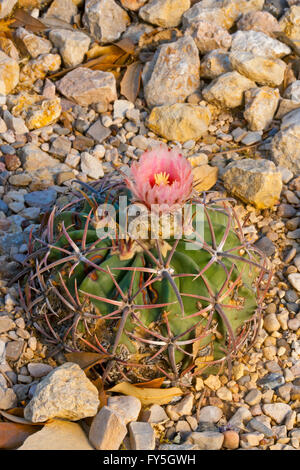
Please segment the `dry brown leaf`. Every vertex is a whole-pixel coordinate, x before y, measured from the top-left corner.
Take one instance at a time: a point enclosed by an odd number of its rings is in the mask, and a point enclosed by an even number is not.
[[[107,404],[107,398],[108,398],[105,391],[102,379],[103,378],[99,377],[97,379],[92,381],[93,384],[97,389],[99,393],[100,406],[100,410],[104,405],[105,407]]]
[[[214,186],[217,181],[218,177],[218,168],[216,167],[212,167],[208,165],[203,165],[193,168],[194,182],[194,190],[195,188],[198,192],[205,191],[206,191],[210,189]]]
[[[21,446],[26,439],[28,437],[32,434],[40,430],[37,426],[35,426],[24,424],[7,423],[1,422],[0,425],[0,449],[4,449],[7,450],[12,449],[16,449]]]
[[[105,56],[117,56],[117,57],[124,54],[124,51],[116,45],[102,46],[96,44],[87,52],[86,56],[89,60]]]
[[[135,384],[134,383],[135,387],[142,388],[161,388],[162,385],[165,379],[164,377],[160,377],[152,380],[148,382],[146,382]]]
[[[22,9],[17,9],[14,13],[12,20],[12,26],[15,28],[19,27],[23,27],[30,31],[34,33],[42,32],[46,30],[47,29],[44,23],[30,15],[31,14]]]
[[[89,352],[73,352],[71,353],[66,353],[65,355],[66,359],[70,362],[73,362],[77,364],[86,372],[91,368],[107,359],[109,356],[107,355]]]
[[[179,396],[183,395],[183,391],[179,388],[175,387],[163,389],[151,388],[140,388],[126,382],[122,382],[107,391],[121,393],[127,395],[134,396],[139,399],[144,406],[155,404],[161,405],[168,404],[175,396]]]
[[[136,47],[134,43],[128,38],[124,38],[122,39],[116,43],[113,44],[118,47],[127,53],[131,55],[135,55],[136,49]]]
[[[140,89],[141,76],[143,65],[139,62],[135,62],[128,66],[120,84],[120,88],[121,94],[127,98],[130,101],[134,103],[136,99]]]

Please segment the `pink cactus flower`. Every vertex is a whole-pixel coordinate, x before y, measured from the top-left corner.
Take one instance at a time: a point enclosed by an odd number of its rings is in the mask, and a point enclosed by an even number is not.
[[[135,162],[131,167],[131,177],[126,180],[126,184],[138,201],[144,203],[150,210],[152,205],[159,205],[162,212],[171,211],[175,210],[180,207],[191,197],[193,190],[193,181],[192,168],[190,164],[182,155],[178,149],[168,149],[167,146],[162,144],[150,151],[146,151],[140,158],[139,162]]]

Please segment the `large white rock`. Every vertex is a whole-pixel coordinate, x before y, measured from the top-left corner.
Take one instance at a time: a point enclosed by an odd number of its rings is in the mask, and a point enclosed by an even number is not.
[[[291,100],[295,103],[299,103],[300,105],[300,80],[296,80],[287,87],[284,93],[284,98]]]
[[[231,64],[234,70],[236,70],[241,74],[261,85],[266,85],[274,87],[280,85],[283,81],[286,68],[285,62],[279,59],[260,56],[254,54],[250,52],[235,50],[229,56]]]
[[[256,86],[254,82],[245,77],[236,71],[232,71],[220,76],[214,80],[206,87],[202,91],[204,99],[217,105],[230,108],[234,108],[242,105],[245,91]]]
[[[181,23],[181,19],[184,12],[190,8],[190,0],[151,0],[139,10],[139,16],[146,22],[167,28],[168,27],[173,27],[177,26]]]
[[[184,101],[191,94],[198,89],[200,82],[199,72],[200,66],[199,52],[192,38],[188,36],[178,39],[177,41],[160,46],[157,50],[152,60],[144,69],[143,78],[145,98],[149,107],[171,104]]]
[[[85,34],[79,31],[72,31],[60,29],[58,30],[52,30],[49,35],[50,39],[54,45],[54,46],[58,48],[63,60],[65,67],[72,67],[78,65],[82,63],[85,55],[89,48],[90,42],[90,38]]]
[[[291,50],[288,46],[281,42],[261,32],[254,31],[250,30],[251,31],[238,31],[233,34],[233,38],[231,47],[231,51],[239,50],[240,51],[250,52],[256,55],[274,58],[280,58],[285,56],[289,54]]]
[[[207,22],[202,20],[198,22],[193,23],[185,30],[185,35],[191,35],[195,42],[201,54],[204,54],[213,50],[218,49],[222,49],[227,50],[231,44],[232,38],[226,29],[219,26],[215,24]]]
[[[298,174],[300,171],[300,123],[298,120],[298,123],[294,123],[279,131],[273,138],[271,144],[271,153],[273,161],[279,166],[287,168],[295,174]],[[299,110],[295,110],[288,114],[295,113],[298,111],[297,116],[299,116]]]
[[[99,404],[98,391],[97,389],[86,376],[83,370],[76,363],[65,363],[54,370],[43,379],[37,386],[34,396],[24,410],[24,417],[28,420],[34,422],[43,422],[53,418],[60,418],[74,421],[88,417],[95,416],[97,412]]]
[[[244,117],[248,123],[249,127],[252,131],[257,131],[266,129],[271,123],[277,108],[280,97],[279,90],[267,87],[262,87],[260,88],[255,88],[245,91],[245,108]]]
[[[286,35],[288,37],[293,41],[299,46],[300,44],[300,5],[292,5],[281,18],[279,24],[281,29]]]
[[[85,5],[85,11],[83,17],[83,23],[89,30],[92,36],[94,37],[102,43],[112,42],[118,39],[122,33],[130,23],[130,19],[126,11],[121,8],[114,0],[86,0]]]

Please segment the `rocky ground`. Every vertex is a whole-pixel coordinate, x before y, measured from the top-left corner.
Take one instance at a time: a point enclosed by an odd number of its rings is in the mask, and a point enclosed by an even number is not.
[[[28,422],[40,423],[53,418],[65,418],[68,422],[55,419],[27,438],[22,448],[35,449],[51,445],[55,448],[100,449],[229,449],[296,450],[300,448],[300,346],[299,342],[300,322],[299,296],[300,284],[300,2],[293,0],[179,0],[85,0],[18,0],[0,0],[0,225],[0,412],[27,405],[24,416]],[[27,255],[29,233],[37,229],[42,215],[54,205],[61,207],[73,199],[72,190],[78,188],[77,180],[89,182],[126,167],[159,141],[178,146],[193,165],[201,190],[212,190],[236,197],[241,218],[249,217],[243,231],[270,259],[275,274],[267,297],[262,329],[252,349],[236,358],[231,376],[224,370],[219,376],[199,377],[183,398],[165,405],[146,405],[133,396],[109,396],[107,406],[97,413],[99,404],[98,391],[76,364],[66,363],[63,355],[48,357],[48,351],[21,306],[17,283],[10,283]],[[98,71],[81,65],[98,54],[96,48],[128,37],[142,66],[142,85],[139,92],[134,81],[139,78],[136,72],[131,81],[134,99],[129,101],[128,89],[119,85],[122,68],[98,67]],[[18,5],[46,24],[43,30],[27,21],[17,27],[6,22]]]

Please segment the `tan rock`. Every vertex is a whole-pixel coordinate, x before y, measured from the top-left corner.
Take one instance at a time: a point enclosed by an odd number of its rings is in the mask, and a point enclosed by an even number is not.
[[[67,67],[73,67],[82,63],[85,55],[88,51],[91,39],[85,34],[79,31],[74,30],[74,31],[60,29],[58,30],[51,30],[49,37],[53,44],[58,48],[63,59],[64,65]]]
[[[105,405],[94,418],[90,429],[89,436],[89,440],[94,446],[97,450],[118,450],[125,437],[127,433],[127,429],[123,417],[119,414]]]
[[[278,22],[276,18],[270,13],[266,11],[251,11],[253,12],[244,13],[241,17],[237,23],[238,30],[242,30],[246,31],[250,30],[262,32],[266,34],[269,34],[275,31],[279,31],[280,27]]]
[[[261,88],[255,88],[245,91],[245,108],[244,117],[249,125],[250,130],[254,131],[263,130],[267,128],[271,123],[277,108],[280,97],[279,90],[267,87],[263,87]]]
[[[38,36],[28,31],[24,28],[21,27],[16,30],[15,36],[32,58],[37,58],[41,54],[49,54],[53,46],[50,41],[44,38]]]
[[[121,4],[123,7],[133,11],[139,10],[147,1],[148,0],[121,0]]]
[[[51,18],[53,17],[64,21],[68,23],[70,23],[73,21],[74,17],[77,13],[77,7],[75,3],[73,0],[53,0],[45,15],[43,16],[46,18]]]
[[[239,446],[239,435],[236,431],[232,430],[228,430],[223,433],[224,437],[223,446],[224,448],[233,450],[238,448]]]
[[[212,390],[216,391],[217,390],[221,387],[221,383],[219,377],[214,375],[209,375],[209,377],[208,378],[204,380],[204,384],[209,388]]]
[[[200,70],[200,74],[201,78],[214,79],[221,75],[232,71],[232,67],[229,58],[229,52],[219,49],[215,49],[209,53],[204,56],[201,60]]]
[[[4,52],[0,51],[0,94],[5,95],[9,94],[16,86],[19,81],[19,67],[18,62],[7,55]]]
[[[241,51],[250,52],[255,55],[273,58],[280,58],[287,55],[292,51],[289,47],[280,41],[273,38],[261,32],[253,31],[254,30],[246,31],[242,31],[240,30],[233,34],[233,38],[231,47],[231,51],[239,50]]]
[[[79,424],[61,420],[55,420],[45,425],[42,429],[26,439],[22,446],[17,449],[19,450],[94,450],[94,449],[89,442],[84,432]]]
[[[4,36],[2,37],[0,37],[0,49],[11,58],[17,60],[17,61],[20,59],[19,52],[15,45],[14,45],[13,41],[8,38]]]
[[[61,102],[60,98],[57,97],[51,100],[45,100],[38,104],[34,105],[29,108],[27,117],[26,124],[29,130],[38,129],[42,127],[47,126],[55,122],[60,116],[62,111]]]
[[[102,103],[105,105],[117,99],[116,84],[114,75],[110,72],[96,71],[81,67],[78,68],[70,72],[57,82],[57,88],[66,98],[73,100],[81,106],[88,106],[95,103]]]
[[[190,8],[190,0],[151,0],[139,10],[139,16],[145,21],[149,23],[157,25],[165,28],[178,26],[181,22],[182,14]]]
[[[300,5],[292,5],[283,16],[280,20],[279,24],[281,29],[284,33],[288,37],[296,43],[296,45],[300,46]]]
[[[211,117],[211,113],[207,107],[183,103],[179,103],[169,106],[154,107],[151,113],[147,124],[150,129],[154,132],[169,140],[184,142],[193,139],[197,140],[207,131]]]
[[[273,161],[279,166],[281,166],[290,170],[295,174],[299,173],[300,169],[300,124],[295,123],[278,132],[273,138],[271,144],[271,153]],[[291,113],[298,111],[297,109]]]
[[[191,35],[195,42],[201,54],[204,54],[211,51],[215,49],[222,49],[226,50],[230,47],[232,39],[231,35],[229,34],[227,30],[216,25],[205,21],[200,21],[191,24],[185,31],[185,35]]]
[[[194,182],[194,189],[199,192],[206,191],[207,191],[213,187],[216,183],[218,178],[218,169],[217,167],[213,167],[205,164],[197,167],[193,168]]]
[[[113,0],[86,0],[85,5],[85,9],[83,17],[83,23],[88,28],[91,35],[102,43],[112,42],[118,39],[130,23],[130,19],[126,11],[122,8]]]
[[[282,60],[260,56],[258,56],[250,52],[240,51],[234,51],[229,56],[231,64],[234,70],[236,70],[241,74],[261,85],[266,85],[274,87],[280,85],[284,78],[286,68],[286,64]]]
[[[12,10],[17,2],[17,0],[0,0],[0,19],[4,18],[11,13]]]
[[[220,76],[214,80],[206,87],[202,91],[204,99],[217,105],[230,108],[234,108],[242,105],[244,96],[244,92],[249,89],[255,87],[255,82],[252,81],[235,71],[233,71]]]
[[[188,36],[178,39],[177,41],[162,45],[157,50],[152,60],[145,67],[142,76],[144,87],[145,98],[149,107],[165,105],[170,105],[175,103],[184,102],[186,98],[198,89],[200,84],[200,78],[199,73],[200,65],[199,52],[192,38]]]
[[[245,202],[255,205],[259,209],[273,207],[279,200],[282,187],[282,183],[281,174],[272,162],[265,160],[257,160],[247,159],[230,163],[226,168],[223,178],[225,187],[232,195],[236,196]]]

